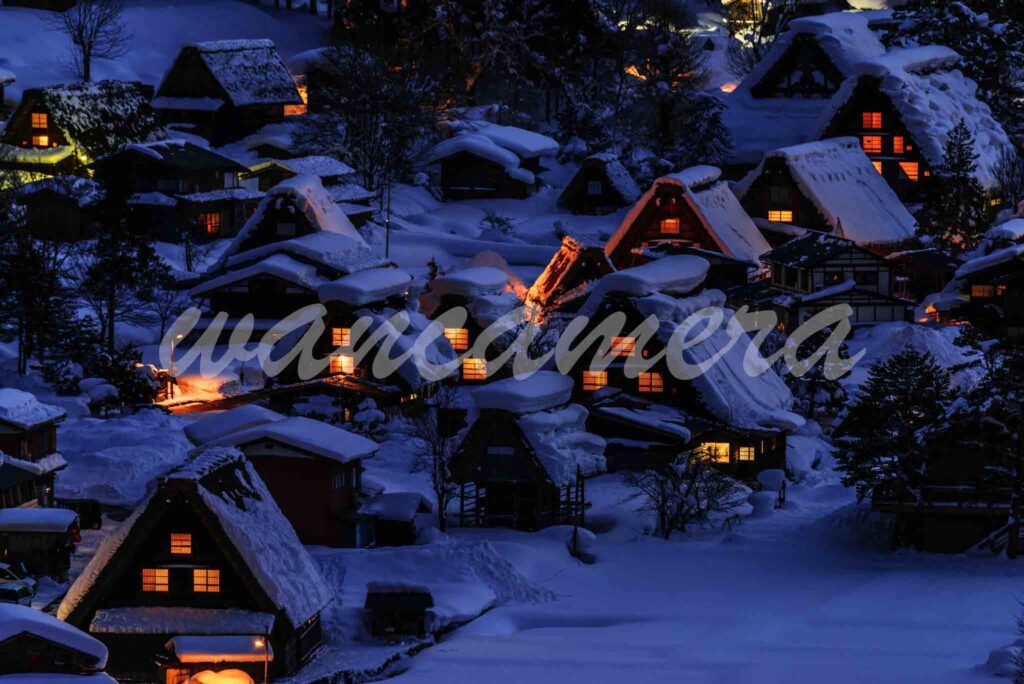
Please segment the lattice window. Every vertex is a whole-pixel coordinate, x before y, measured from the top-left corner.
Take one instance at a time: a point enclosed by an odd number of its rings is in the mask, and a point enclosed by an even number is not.
[[[169,591],[169,570],[165,568],[142,568],[142,590],[145,592],[154,592],[165,593]]]
[[[768,215],[768,220],[772,222],[783,223],[791,223],[794,218],[793,210],[769,210]]]
[[[192,535],[188,533],[170,533],[170,553],[176,555],[187,555],[192,553]]]
[[[193,591],[197,593],[220,593],[220,570],[211,568],[209,569],[193,569]]]
[[[486,380],[487,376],[487,368],[486,359],[480,358],[464,358],[462,367],[464,380]]]
[[[883,124],[882,112],[862,112],[862,125],[864,129],[872,130],[881,129]]]
[[[638,390],[642,393],[660,393],[664,391],[663,377],[661,373],[653,372],[641,372],[638,377]]]
[[[463,351],[469,349],[469,341],[468,330],[464,328],[444,328],[444,335],[448,340],[454,350]]]
[[[595,391],[608,385],[608,375],[607,371],[583,371],[583,391]]]

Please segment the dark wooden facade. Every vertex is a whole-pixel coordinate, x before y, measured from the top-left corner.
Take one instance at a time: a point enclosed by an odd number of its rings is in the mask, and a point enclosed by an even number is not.
[[[13,463],[7,462],[0,465],[0,508],[16,507],[34,503],[45,508],[54,504],[54,484],[57,467],[41,475],[18,467]],[[0,419],[0,452],[22,461],[37,463],[56,452],[56,426],[60,419],[28,427],[8,423]]]
[[[800,33],[795,36],[785,52],[758,82],[750,88],[751,95],[756,98],[831,98],[837,91],[845,78],[812,34]]]
[[[22,563],[31,575],[50,577],[59,582],[66,581],[71,563],[71,557],[81,539],[79,524],[77,517],[69,511],[70,520],[67,525],[57,525],[51,522],[45,525],[34,524],[30,522],[19,524],[4,524],[0,532],[0,560],[10,563]],[[44,512],[49,509],[36,509]]]
[[[623,174],[627,173],[619,161],[598,157],[588,157],[581,162],[580,167],[560,196],[559,202],[574,214],[605,215],[631,205],[637,198],[638,193],[624,196],[622,190],[617,186],[609,172],[610,165],[615,165],[616,171]]]
[[[400,640],[410,637],[425,637],[428,631],[428,610],[434,606],[432,595],[427,589],[397,588],[386,590],[371,583],[368,589],[364,605],[365,610],[369,613],[370,632],[373,636],[390,640]]]
[[[919,302],[930,294],[938,292],[953,278],[962,261],[944,254],[939,250],[930,248],[893,253],[885,257],[892,268],[893,292],[895,296]]]
[[[742,205],[749,215],[763,221],[790,225],[831,234],[833,228],[810,199],[804,193],[794,178],[784,159],[776,157],[769,157],[764,160],[762,173],[754,180],[740,200]],[[772,240],[767,231],[763,231],[766,235],[766,239]],[[780,242],[786,240],[774,240]]]
[[[451,200],[480,199],[524,199],[533,192],[533,186],[510,176],[503,166],[492,161],[466,151],[460,151],[438,160],[440,171],[440,185],[445,198]]]
[[[1018,259],[1008,260],[971,274],[964,278],[964,286],[968,301],[961,313],[974,325],[992,334],[1018,339],[1024,338],[1024,260]]]
[[[866,154],[876,166],[891,187],[904,202],[920,201],[926,194],[932,168],[921,152],[919,142],[913,136],[889,97],[881,91],[879,78],[862,75],[857,83],[850,98],[836,113],[823,134],[823,138],[850,136],[858,138]]]
[[[62,177],[41,181],[25,187],[31,190],[22,193],[20,201],[25,208],[26,225],[30,233],[38,239],[63,242],[75,242],[92,239],[96,236],[96,203],[100,197],[97,193],[92,199],[78,195],[74,186],[79,183],[95,184],[88,180],[76,177]]]
[[[19,674],[31,675],[35,677],[46,674],[57,675],[89,675],[103,670],[103,659],[99,657],[101,650],[96,643],[97,649],[92,652],[86,652],[69,644],[67,640],[57,640],[56,635],[70,628],[47,616],[30,615],[24,621],[26,629],[0,641],[0,672],[13,682],[13,676]],[[18,612],[32,610],[28,608],[19,608],[7,613],[12,619],[18,619]],[[45,617],[53,620],[55,625],[34,625]]]
[[[459,485],[459,521],[463,526],[502,527],[532,531],[558,524],[582,524],[584,507],[584,479],[578,476],[573,484],[560,486],[552,482],[518,424],[519,415],[504,410],[488,409],[482,411],[459,445],[449,464],[453,482]]]

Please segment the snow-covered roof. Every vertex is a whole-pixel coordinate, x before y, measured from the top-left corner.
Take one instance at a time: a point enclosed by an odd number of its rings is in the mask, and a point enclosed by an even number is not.
[[[89,563],[70,588],[58,609],[57,618],[67,619],[91,593],[112,559],[120,553],[133,553],[135,549],[124,545],[149,508],[162,501],[160,493],[170,487],[191,486],[197,495],[193,499],[207,509],[271,603],[286,616],[293,628],[303,624],[335,599],[335,595],[251,464],[237,448],[210,445],[161,477],[155,493],[112,533],[105,538]],[[226,630],[227,619],[210,618],[212,613],[225,612],[185,608],[143,608],[134,607],[98,610],[90,628],[91,632],[114,631],[199,634],[208,633],[270,633],[265,631]],[[249,622],[270,630],[274,617],[246,611],[233,611]],[[181,621],[185,629],[172,629],[176,621]]]
[[[848,137],[812,142],[768,152],[756,169],[735,186],[736,193],[742,198],[753,183],[764,171],[767,159],[781,159],[785,163],[802,192],[814,205],[832,228],[835,235],[861,243],[882,243],[903,241],[915,235],[916,221],[863,151],[857,138]]]
[[[170,167],[186,172],[207,171],[245,171],[246,167],[230,158],[187,140],[179,139],[169,139],[145,143],[135,143],[125,146],[124,151],[137,153]]]
[[[323,63],[329,55],[332,48],[328,47],[321,47],[303,51],[294,55],[286,60],[286,64],[291,73],[298,75],[307,73],[310,68],[318,66]]]
[[[869,27],[868,20],[858,13],[838,12],[822,15],[797,18],[790,21],[787,30],[776,39],[769,52],[737,88],[736,92],[747,92],[762,80],[791,48],[797,36],[804,35],[812,37],[823,50],[841,74],[847,77],[853,74],[854,67],[859,62],[884,54],[886,49],[877,36]]]
[[[372,516],[382,520],[403,522],[412,520],[419,512],[433,512],[433,505],[422,495],[415,492],[395,492],[393,493],[384,493],[375,497],[362,505],[359,510],[360,515]]]
[[[709,267],[707,260],[693,255],[675,255],[661,258],[642,265],[611,273],[600,279],[580,311],[581,315],[591,316],[595,314],[601,302],[610,294],[615,293],[638,297],[661,293],[682,295],[691,292],[703,283]]]
[[[70,649],[86,654],[96,660],[96,669],[103,669],[106,665],[108,653],[107,647],[101,642],[75,627],[44,612],[20,605],[0,603],[0,643],[21,633],[28,633]]]
[[[22,429],[30,429],[37,426],[62,419],[66,416],[65,411],[58,407],[42,403],[31,393],[12,388],[0,388],[0,422],[6,423]]]
[[[9,508],[0,510],[0,532],[22,532],[65,533],[78,519],[78,515],[74,511],[60,508]]]
[[[483,296],[500,294],[507,286],[509,279],[508,274],[498,268],[482,266],[478,266],[447,273],[436,278],[429,283],[430,290],[438,297],[452,295],[470,299]]]
[[[207,416],[188,425],[184,429],[185,435],[193,445],[202,445],[235,432],[271,422],[283,420],[286,416],[256,404],[247,404],[219,413]]]
[[[30,196],[41,191],[49,191],[67,197],[73,201],[80,207],[90,206],[100,201],[104,196],[104,192],[101,186],[95,181],[77,176],[58,176],[29,183],[18,188],[18,192],[23,196]]]
[[[755,264],[762,253],[769,251],[770,246],[744,209],[727,183],[720,179],[721,171],[714,166],[699,165],[657,179],[626,215],[615,234],[607,241],[605,252],[610,255],[627,236],[646,207],[654,199],[659,186],[669,184],[680,187],[691,207],[722,254]]]
[[[689,442],[692,435],[691,431],[687,426],[688,416],[680,409],[676,407],[631,400],[627,397],[621,397],[622,401],[606,404],[598,404],[591,410],[595,413],[610,416],[626,422],[635,424],[662,433],[675,439],[682,443]]]
[[[221,263],[221,268],[234,268],[252,263],[273,254],[285,254],[290,255],[301,261],[319,265],[327,269],[344,273],[352,273],[367,269],[385,265],[389,262],[381,256],[377,256],[369,249],[353,245],[352,241],[347,235],[322,231],[318,231],[304,236],[270,243],[241,252],[226,254]]]
[[[0,467],[9,466],[30,473],[35,476],[43,475],[63,468],[68,465],[61,453],[55,452],[37,460],[31,461],[21,459],[5,454],[0,451]]]
[[[7,69],[0,67],[0,85],[5,85],[16,81],[15,73]]]
[[[145,607],[128,606],[99,609],[89,627],[90,632],[96,634],[176,634],[204,635],[237,634],[262,635],[271,633],[275,620],[274,614],[243,610],[234,608],[216,609],[193,608],[174,606],[155,606]]]
[[[338,301],[351,306],[363,306],[376,302],[381,302],[395,296],[405,295],[413,277],[404,271],[396,268],[373,268],[346,275],[336,280],[320,285],[318,289],[320,300],[324,302]]]
[[[956,278],[959,279],[988,269],[994,266],[1000,265],[1017,260],[1024,262],[1024,245],[1013,245],[995,251],[989,254],[972,259],[963,264],[956,272]]]
[[[1024,240],[1024,219],[1020,218],[1015,218],[993,227],[985,233],[986,240],[1003,240],[1015,242]]]
[[[463,128],[488,139],[494,144],[513,153],[522,159],[526,159],[557,154],[560,147],[557,141],[550,137],[531,131],[517,127],[500,125],[484,121],[466,121],[461,123]]]
[[[228,285],[260,275],[269,275],[313,291],[328,281],[319,274],[315,266],[297,261],[286,254],[273,254],[262,260],[245,267],[229,271],[223,274],[204,281],[194,287],[190,292],[190,296],[197,297],[222,288]]]
[[[729,130],[732,146],[729,161],[739,165],[756,165],[766,151],[794,145],[807,141],[818,127],[822,113],[828,106],[828,100],[815,98],[773,98],[755,99],[747,92],[738,89],[724,98],[725,108],[722,113],[723,124]]]
[[[255,426],[229,434],[214,440],[209,444],[240,447],[250,443],[262,440],[273,440],[287,445],[340,463],[344,463],[372,456],[380,447],[373,441],[325,422],[299,416],[293,416]]]
[[[252,633],[245,635],[186,635],[176,636],[168,641],[166,647],[174,653],[178,663],[212,663],[230,662],[234,663],[274,661],[273,649],[269,641],[262,641],[258,647]]]
[[[606,461],[604,454],[606,443],[602,437],[587,432],[586,425],[588,411],[577,403],[559,408],[529,413],[519,418],[518,425],[553,483],[562,487],[574,482],[578,470],[582,476],[587,477],[606,471]]]
[[[570,377],[554,371],[538,371],[527,377],[512,377],[489,383],[471,390],[471,396],[475,406],[479,409],[498,409],[520,414],[526,414],[555,408],[567,404],[572,396],[573,381]]]
[[[370,324],[366,332],[366,339],[380,339],[381,345],[389,345],[388,358],[392,360],[404,359],[393,372],[410,388],[416,389],[432,379],[424,376],[424,370],[440,367],[452,368],[457,356],[446,337],[439,334],[423,335],[433,323],[421,313],[408,309],[398,311],[388,307],[380,309],[361,309],[354,312],[357,318],[368,317]],[[390,382],[391,376],[380,378],[374,378],[381,382]]]
[[[234,106],[242,106],[262,104],[301,104],[302,100],[291,77],[280,56],[273,41],[265,39],[255,40],[228,40],[196,43],[186,47],[183,51],[195,50]]]
[[[593,160],[603,163],[606,175],[612,186],[625,202],[633,203],[641,196],[641,191],[632,176],[622,163],[618,155],[606,152],[592,155],[586,160]]]
[[[355,173],[353,168],[336,158],[324,155],[313,155],[282,160],[278,160],[276,163],[289,169],[300,175],[310,175],[322,178],[326,177],[345,176]]]
[[[510,177],[527,185],[532,185],[535,181],[535,175],[530,171],[520,167],[520,157],[510,150],[495,143],[488,137],[475,133],[462,133],[440,142],[434,147],[427,161],[432,164],[459,153],[467,153],[492,162],[502,167]]]
[[[217,111],[224,106],[225,102],[219,99],[208,97],[183,97],[157,96],[152,99],[150,103],[152,108],[159,110],[167,110],[190,111],[212,112]]]
[[[925,46],[914,48],[898,49],[858,64],[852,77],[847,80],[822,114],[817,127],[817,138],[822,136],[835,116],[848,102],[861,78],[872,77],[878,79],[881,93],[888,97],[899,114],[924,157],[932,167],[940,167],[943,161],[945,142],[950,131],[962,118],[975,137],[975,152],[979,155],[977,178],[987,188],[997,187],[997,168],[1002,151],[1013,151],[1009,139],[1001,125],[993,118],[989,107],[977,98],[977,84],[954,68],[960,58],[956,52],[942,46]]]

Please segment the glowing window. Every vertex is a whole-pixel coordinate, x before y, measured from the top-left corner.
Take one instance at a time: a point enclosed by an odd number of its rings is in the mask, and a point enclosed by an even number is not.
[[[608,385],[608,375],[607,371],[583,371],[583,391],[595,391]]]
[[[463,328],[444,328],[444,335],[448,340],[454,350],[467,350],[469,347],[468,334],[468,330]]]
[[[332,346],[336,348],[343,347],[347,348],[351,346],[351,328],[346,328],[332,327],[331,331],[332,339]]]
[[[1002,203],[1002,198],[992,198],[990,201],[990,206],[995,207],[1000,206]]]
[[[284,116],[299,116],[305,114],[307,111],[308,97],[308,87],[304,84],[297,84],[296,87],[302,101],[302,104],[294,105],[285,105],[284,110]]]
[[[32,113],[31,118],[31,124],[33,129],[44,129],[48,128],[48,115],[45,113]]]
[[[177,668],[171,667],[166,670],[165,684],[186,684],[191,677],[192,671],[187,668]]]
[[[464,380],[486,380],[487,376],[487,370],[486,359],[480,358],[464,358],[462,367]]]
[[[221,227],[221,217],[219,212],[211,212],[200,214],[199,219],[200,224],[207,235],[215,235],[220,233]]]
[[[679,218],[667,218],[660,221],[660,232],[663,234],[679,234],[680,232],[681,223]]]
[[[865,129],[874,130],[882,128],[882,112],[864,112],[862,115],[862,127]]]
[[[768,215],[768,220],[772,222],[785,223],[791,223],[794,219],[794,215],[792,210],[769,210]]]
[[[739,446],[737,452],[737,461],[755,461],[755,449],[751,446]]]
[[[635,352],[636,341],[634,337],[612,337],[610,345],[610,354],[613,356],[626,357],[633,356]]]
[[[725,442],[705,442],[700,445],[701,449],[707,453],[711,460],[717,463],[730,463],[730,444]]]
[[[880,161],[873,161],[872,164],[877,172],[880,174],[884,173],[883,172],[883,163]]]
[[[192,539],[191,534],[185,533],[172,533],[170,536],[170,554],[183,555],[191,554],[192,550]]]
[[[900,162],[900,167],[908,179],[915,182],[919,180],[919,164],[916,162]]]
[[[897,154],[902,154],[906,151],[905,140],[903,136],[893,136],[893,152]]]
[[[142,590],[145,592],[156,592],[165,593],[169,591],[169,573],[168,569],[158,568],[142,568]]]
[[[32,145],[36,147],[49,147],[49,137],[46,135],[37,135],[32,137]]]
[[[197,593],[220,593],[220,574],[219,569],[193,569],[193,591]]]
[[[330,366],[330,372],[336,374],[350,374],[354,373],[354,357],[351,355],[339,354],[331,357]]]
[[[656,372],[641,372],[638,377],[638,391],[642,393],[660,393],[664,391],[663,378],[661,374]]]
[[[862,147],[865,153],[882,153],[882,136],[862,136]]]
[[[971,298],[993,298],[996,294],[996,288],[991,285],[972,285],[971,290]]]

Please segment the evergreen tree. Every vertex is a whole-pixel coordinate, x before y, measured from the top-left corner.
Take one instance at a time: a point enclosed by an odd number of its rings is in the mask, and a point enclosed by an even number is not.
[[[794,396],[794,408],[803,416],[818,423],[826,433],[831,431],[847,404],[847,392],[841,381],[826,376],[826,371],[833,371],[828,366],[827,356],[819,362],[810,367],[807,372],[798,377],[790,372],[780,372]],[[806,339],[797,349],[796,357],[802,360],[806,359],[821,347],[831,334],[831,329],[825,329]],[[841,343],[839,352],[841,357],[845,358],[849,356],[845,343]],[[829,376],[836,374],[829,372]]]
[[[884,485],[902,492],[913,492],[920,483],[925,462],[925,453],[918,433],[941,417],[955,397],[949,372],[939,366],[930,353],[922,353],[908,347],[886,360],[878,362],[871,367],[868,380],[860,390],[840,429],[838,461],[845,485],[856,487],[859,499],[864,499],[876,486]]]
[[[975,151],[975,138],[962,118],[949,132],[945,145],[943,164],[931,181],[928,199],[918,216],[920,231],[936,241],[949,252],[954,254],[974,249],[982,239],[987,222],[985,192],[976,176],[978,155]]]

